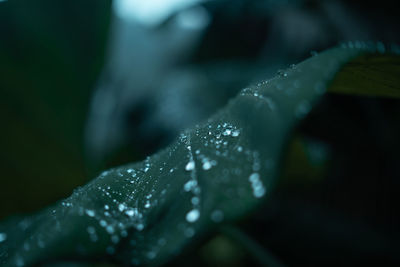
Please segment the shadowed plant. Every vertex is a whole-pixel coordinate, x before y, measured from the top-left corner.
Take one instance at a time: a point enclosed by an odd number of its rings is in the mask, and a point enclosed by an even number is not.
[[[160,265],[168,262],[191,244],[221,228],[235,236],[241,235],[225,225],[233,225],[236,221],[256,212],[262,203],[267,202],[281,172],[282,160],[294,129],[307,115],[326,92],[355,95],[400,97],[399,58],[395,50],[387,52],[381,44],[350,43],[315,55],[301,63],[279,72],[277,76],[244,89],[222,109],[205,122],[183,132],[175,142],[165,149],[141,162],[110,169],[86,185],[75,190],[71,196],[36,214],[3,222],[0,226],[0,263],[4,266],[25,266],[65,260],[84,261],[109,261],[129,265]],[[274,258],[265,255],[265,264],[280,265]]]

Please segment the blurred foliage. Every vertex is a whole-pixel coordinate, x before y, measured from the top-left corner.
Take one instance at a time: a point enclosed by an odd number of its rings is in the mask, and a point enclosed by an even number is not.
[[[398,75],[400,68],[400,62],[398,57],[383,55],[379,57],[372,57],[366,56],[358,58],[358,59],[345,67],[346,69],[339,73],[338,77],[336,77],[335,82],[331,87],[330,92],[339,93],[355,95],[360,95],[376,97],[387,97],[400,98],[400,92],[397,87],[400,83],[400,76]],[[381,49],[385,49],[382,43],[380,43]]]
[[[2,128],[0,142],[2,148],[0,164],[2,186],[0,188],[0,217],[17,212],[30,212],[70,194],[72,189],[88,180],[88,171],[85,162],[83,146],[83,133],[90,94],[102,66],[110,14],[110,1],[67,1],[57,2],[46,0],[38,1],[8,1],[0,4],[0,110]]]

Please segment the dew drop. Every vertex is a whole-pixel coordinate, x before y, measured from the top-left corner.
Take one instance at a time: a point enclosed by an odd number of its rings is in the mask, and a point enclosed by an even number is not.
[[[164,246],[167,242],[166,241],[164,238],[160,238],[158,241],[158,243],[160,246]]]
[[[5,241],[7,238],[7,234],[5,233],[0,233],[0,243]]]
[[[284,71],[282,70],[278,70],[277,72],[279,76],[283,77],[287,77],[288,74]]]
[[[189,238],[194,236],[195,232],[195,230],[191,227],[189,227],[185,229],[184,232],[185,236]]]
[[[211,220],[217,223],[221,222],[223,220],[224,216],[223,212],[220,210],[214,210],[211,214]]]
[[[16,266],[19,267],[26,265],[25,264],[22,258],[18,257],[15,262]]]
[[[225,129],[225,131],[223,133],[224,136],[228,136],[231,135],[232,131],[231,129]]]
[[[186,164],[185,169],[186,171],[190,171],[194,170],[195,166],[195,162],[192,160],[190,161]]]
[[[204,158],[203,161],[203,167],[202,165],[203,170],[207,171],[207,170],[211,169],[213,165],[216,165],[216,162],[213,162],[206,158]]]
[[[109,234],[113,234],[114,232],[114,227],[112,225],[108,225],[106,228],[106,230]]]
[[[184,189],[186,192],[190,191],[195,187],[197,186],[197,181],[195,180],[190,180],[184,184]]]
[[[252,173],[249,178],[249,180],[253,183],[259,180],[260,179],[260,175],[257,173]]]
[[[95,215],[95,211],[93,210],[86,210],[86,214],[90,217],[94,217]]]
[[[118,205],[118,208],[120,212],[122,212],[126,209],[126,205],[122,203]]]
[[[304,118],[311,109],[311,106],[308,101],[302,101],[296,108],[295,112],[295,116],[299,118]]]
[[[198,205],[200,201],[201,200],[197,197],[193,197],[191,200],[191,203],[194,205]]]
[[[142,231],[144,229],[144,225],[140,223],[141,224],[138,224],[135,226],[138,231]]]
[[[153,251],[149,251],[146,256],[147,256],[147,258],[152,260],[153,259],[156,257],[156,253]]]
[[[132,209],[130,209],[126,211],[125,214],[130,217],[134,216],[135,215],[135,211]]]
[[[92,226],[88,226],[87,228],[87,232],[90,234],[95,234],[96,232],[94,227]]]
[[[262,197],[265,193],[266,192],[265,188],[262,183],[260,179],[260,175],[257,173],[252,173],[249,177],[249,182],[250,180],[253,191],[253,195],[257,198],[258,198]]]
[[[25,251],[29,251],[30,250],[30,246],[29,243],[25,242],[23,245],[23,247]]]
[[[198,209],[194,209],[190,211],[186,214],[186,219],[189,223],[193,223],[193,222],[197,221],[200,216],[200,211]]]
[[[235,130],[232,132],[232,136],[235,137],[239,136],[240,135],[240,131],[239,130]]]

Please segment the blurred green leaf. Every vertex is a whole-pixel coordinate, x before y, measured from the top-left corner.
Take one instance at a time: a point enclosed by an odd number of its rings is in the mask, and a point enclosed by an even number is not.
[[[400,56],[395,54],[381,54],[376,54],[362,55],[345,65],[338,73],[329,88],[329,92],[333,93],[357,95],[363,96],[378,97],[400,98]]]
[[[0,136],[0,145],[2,149],[0,156],[1,185],[0,190],[0,218],[22,212],[30,212],[69,195],[73,188],[88,181],[84,153],[83,134],[90,94],[102,66],[111,10],[111,0],[93,1],[65,1],[57,2],[45,0],[36,1],[5,1],[0,4],[0,121],[2,126]]]
[[[130,164],[106,171],[84,187],[76,189],[70,197],[39,213],[22,219],[11,219],[0,226],[3,237],[0,249],[0,263],[6,266],[21,266],[68,259],[83,260],[110,260],[125,264],[161,265],[180,253],[191,244],[198,242],[222,224],[232,223],[254,211],[268,196],[276,183],[285,149],[293,129],[307,114],[324,93],[329,83],[343,64],[363,53],[375,52],[374,46],[361,49],[349,48],[337,48],[326,51],[282,72],[276,77],[245,89],[223,109],[202,124],[181,134],[178,140],[167,148],[139,163]]]

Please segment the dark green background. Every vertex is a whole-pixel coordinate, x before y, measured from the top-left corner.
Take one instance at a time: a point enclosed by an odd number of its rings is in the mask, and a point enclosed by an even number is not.
[[[75,187],[87,181],[92,174],[85,166],[83,146],[83,130],[90,96],[102,66],[109,24],[111,3],[103,0],[81,1],[60,1],[41,0],[37,1],[9,1],[0,3],[0,162],[0,218],[18,212],[31,212],[70,194]]]

